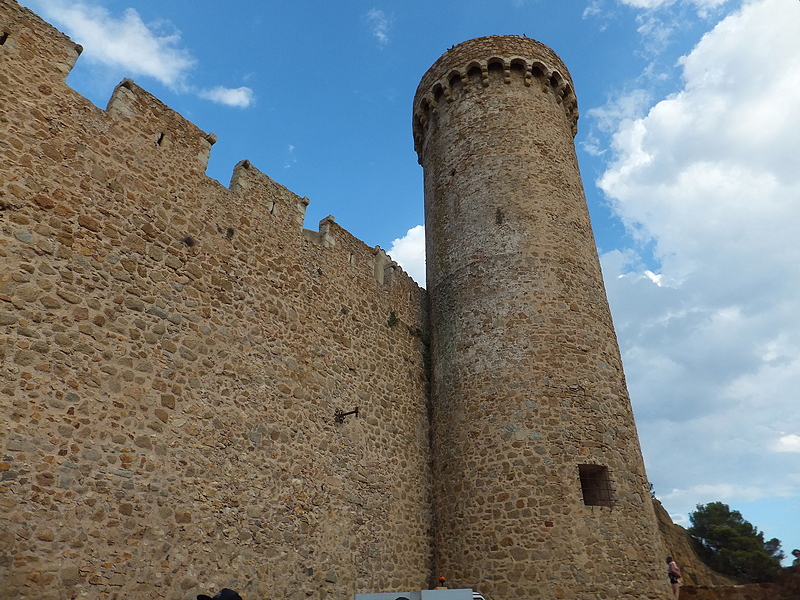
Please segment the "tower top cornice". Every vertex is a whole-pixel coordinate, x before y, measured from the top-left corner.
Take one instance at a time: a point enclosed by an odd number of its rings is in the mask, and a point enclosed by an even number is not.
[[[577,133],[578,107],[571,76],[565,65],[553,50],[536,40],[522,36],[501,35],[477,38],[466,41],[450,48],[433,64],[423,76],[415,94],[414,105],[414,124],[415,146],[419,153],[423,131],[427,125],[430,111],[437,110],[442,104],[453,99],[452,93],[456,83],[460,83],[466,92],[470,91],[470,73],[480,73],[479,86],[487,88],[490,82],[489,69],[501,67],[504,73],[503,80],[505,84],[512,84],[511,70],[522,71],[524,84],[529,87],[535,82],[552,90],[570,122],[573,135]]]

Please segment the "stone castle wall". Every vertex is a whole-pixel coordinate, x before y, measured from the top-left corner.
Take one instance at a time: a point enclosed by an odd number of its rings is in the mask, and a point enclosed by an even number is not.
[[[565,599],[669,597],[656,527],[574,155],[577,103],[566,68],[549,48],[522,37],[485,38],[454,47],[423,78],[415,106],[414,141],[425,165],[428,241],[430,290],[439,294],[428,317],[428,296],[379,249],[369,248],[327,217],[314,232],[302,228],[307,202],[242,161],[227,188],[204,174],[214,139],[127,79],[116,88],[103,111],[65,85],[81,48],[13,0],[0,0],[0,599],[194,599],[197,593],[235,587],[246,598],[350,598],[357,592],[424,590],[437,576],[490,593],[490,600],[538,595]],[[585,504],[578,465],[608,467],[610,506]],[[538,115],[522,123],[503,108],[508,101]],[[440,378],[430,394],[429,362]],[[442,123],[441,140],[425,139]]]
[[[117,88],[104,112],[64,84],[80,50],[69,39],[11,0],[0,2],[0,525],[0,598],[187,598],[225,586],[237,588],[246,598],[351,598],[355,591],[425,588],[431,575],[430,498],[424,292],[383,254],[354,238],[328,217],[315,232],[302,228],[306,201],[269,179],[246,161],[236,167],[229,189],[204,174],[213,139],[128,80]],[[358,414],[335,418],[358,407]]]

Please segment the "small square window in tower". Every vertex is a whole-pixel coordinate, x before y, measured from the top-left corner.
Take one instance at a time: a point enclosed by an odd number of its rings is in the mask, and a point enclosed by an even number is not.
[[[584,504],[588,506],[612,506],[612,491],[607,467],[600,465],[584,464],[578,466]]]

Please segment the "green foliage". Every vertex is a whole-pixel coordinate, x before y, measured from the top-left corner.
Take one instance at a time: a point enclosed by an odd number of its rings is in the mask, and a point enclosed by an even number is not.
[[[395,312],[395,311],[391,310],[390,313],[387,324],[390,327],[395,327],[400,321]]]
[[[704,505],[697,505],[697,510],[689,515],[691,526],[688,531],[695,543],[696,550],[701,559],[710,567],[719,572],[744,581],[755,582],[763,582],[774,581],[781,570],[780,561],[784,556],[780,548],[780,541],[774,538],[765,542],[763,533],[743,518],[740,512],[730,510],[729,506],[720,502],[714,502]]]

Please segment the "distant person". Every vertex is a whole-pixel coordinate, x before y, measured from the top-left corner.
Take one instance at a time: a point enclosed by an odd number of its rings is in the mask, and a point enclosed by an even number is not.
[[[800,549],[793,549],[791,553],[794,557],[795,557],[792,563],[792,567],[796,569],[800,569]]]
[[[227,588],[222,588],[215,596],[211,597],[207,595],[203,594],[197,595],[197,600],[242,600],[241,596],[235,591],[231,589]]]
[[[680,592],[681,579],[682,577],[680,570],[676,562],[675,562],[671,556],[666,559],[668,566],[668,574],[674,597],[674,600],[678,600]]]

